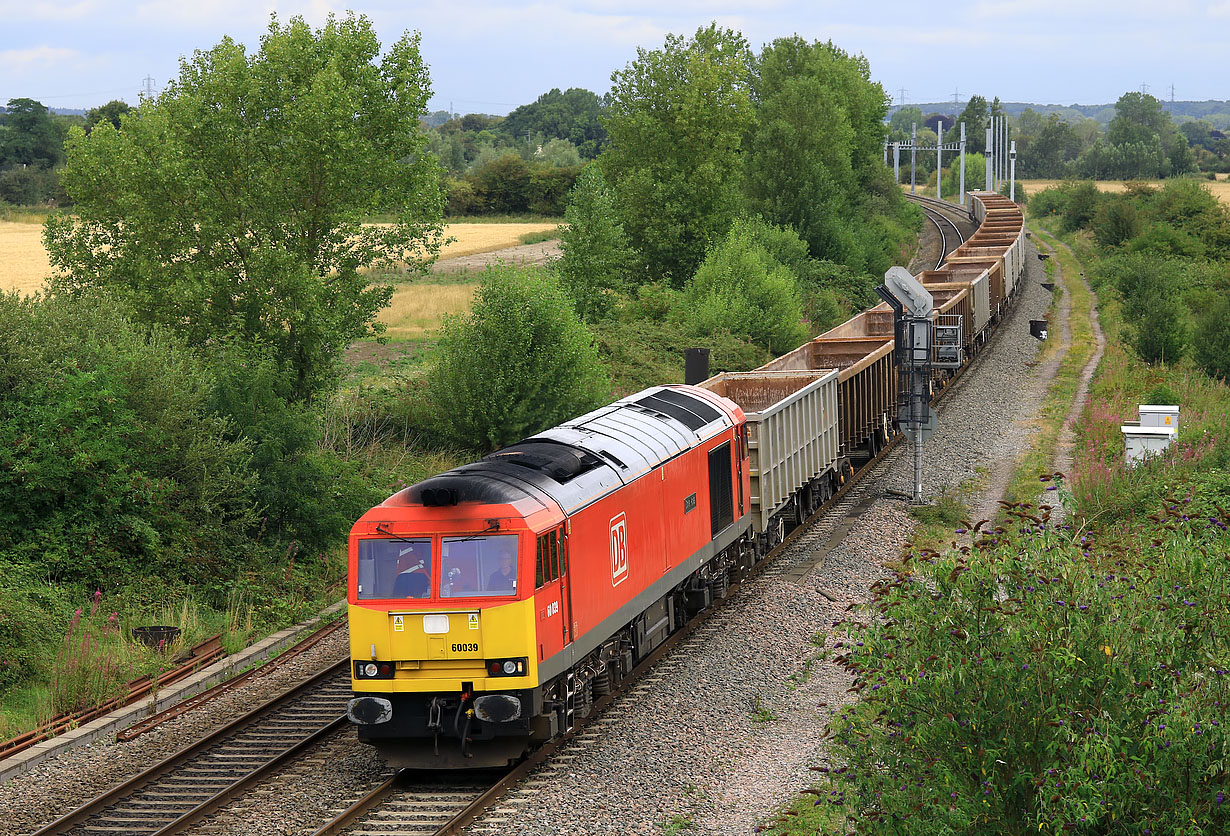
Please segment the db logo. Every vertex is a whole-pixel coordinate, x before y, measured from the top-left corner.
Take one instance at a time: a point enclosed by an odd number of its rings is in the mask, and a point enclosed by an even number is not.
[[[628,570],[628,550],[626,516],[622,512],[611,520],[609,532],[611,563],[611,571],[612,585],[616,586],[626,579]]]

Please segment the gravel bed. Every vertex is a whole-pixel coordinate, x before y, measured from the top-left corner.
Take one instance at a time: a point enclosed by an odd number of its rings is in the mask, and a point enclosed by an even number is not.
[[[343,628],[301,655],[268,674],[257,676],[230,692],[180,717],[170,720],[129,742],[100,741],[70,749],[0,786],[0,833],[9,834],[31,833],[112,787],[132,777],[153,764],[239,716],[252,706],[267,700],[314,673],[349,656],[348,632]],[[295,803],[293,797],[287,799],[288,806]]]
[[[830,647],[837,640],[832,627],[850,604],[865,601],[869,585],[886,574],[882,564],[898,556],[913,524],[905,502],[884,495],[885,488],[912,491],[913,467],[909,445],[900,445],[825,520],[795,542],[765,574],[743,587],[736,597],[644,680],[645,684],[617,701],[595,727],[598,736],[575,742],[467,830],[472,834],[527,834],[595,836],[662,833],[669,825],[688,823],[687,834],[749,834],[815,778],[810,767],[827,762],[821,736],[828,718],[852,698],[848,674],[823,660],[812,640],[819,634]],[[1051,295],[1038,285],[1045,275],[1029,244],[1024,290],[976,367],[969,370],[945,399],[937,432],[925,447],[924,490],[929,496],[954,487],[1000,460],[1014,460],[1029,442],[1028,423],[1040,404],[1041,387],[1028,385],[1040,344],[1028,334],[1028,319],[1043,317]],[[847,512],[870,501],[840,544],[828,542]],[[797,583],[785,576],[793,566],[814,563],[820,546],[830,547],[823,563]]]

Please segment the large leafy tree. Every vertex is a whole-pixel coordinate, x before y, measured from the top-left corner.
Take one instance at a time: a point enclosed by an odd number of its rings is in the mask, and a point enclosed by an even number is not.
[[[744,182],[750,209],[776,224],[793,227],[810,248],[812,256],[845,264],[858,271],[883,272],[895,256],[896,234],[879,226],[882,219],[899,216],[902,200],[882,162],[887,96],[881,85],[872,81],[866,58],[845,53],[830,42],[807,42],[797,36],[774,41],[759,55],[752,80],[756,116],[744,146]]]
[[[563,92],[557,88],[541,95],[534,103],[521,106],[510,113],[499,126],[499,132],[514,140],[524,140],[527,134],[567,140],[577,147],[584,158],[591,159],[598,154],[606,140],[606,131],[601,122],[603,102],[594,92],[581,88],[571,88]]]
[[[11,165],[25,165],[49,168],[59,163],[63,156],[62,147],[62,134],[58,131],[47,108],[39,102],[28,98],[9,99],[3,119],[6,129],[0,136],[0,167]]]
[[[293,399],[308,399],[334,378],[340,353],[351,340],[375,329],[375,314],[391,297],[391,287],[371,285],[364,267],[402,262],[418,268],[437,251],[442,234],[439,170],[418,124],[430,94],[428,71],[420,55],[418,35],[407,34],[383,52],[368,19],[350,14],[315,31],[298,17],[283,26],[273,17],[258,51],[250,53],[230,38],[181,62],[179,77],[158,98],[144,102],[119,132],[105,119],[88,133],[72,131],[62,182],[76,202],[76,214],[51,218],[44,235],[61,291],[101,286],[119,295],[143,320],[172,327],[198,349],[236,341],[261,347],[290,382]],[[376,212],[395,215],[394,223],[373,226],[363,221]]]
[[[681,286],[695,271],[707,249],[724,235],[742,204],[742,144],[754,118],[748,82],[752,56],[741,34],[712,25],[699,29],[692,39],[670,34],[661,50],[638,49],[638,59],[612,75],[613,86],[606,121],[610,145],[599,159],[631,243],[639,251],[651,276],[670,280]]]

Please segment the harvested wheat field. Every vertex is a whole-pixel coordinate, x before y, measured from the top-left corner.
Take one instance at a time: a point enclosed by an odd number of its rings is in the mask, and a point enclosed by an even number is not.
[[[1224,204],[1230,205],[1230,180],[1224,179],[1219,179],[1215,181],[1200,180],[1196,181],[1205,187]],[[1032,197],[1036,193],[1048,187],[1058,185],[1064,181],[1040,179],[1036,180],[1024,180],[1018,181],[1026,187],[1028,195]],[[1116,193],[1123,192],[1126,187],[1126,183],[1122,181],[1094,181],[1098,188],[1104,192]],[[1151,180],[1150,184],[1154,186],[1160,186],[1161,182]]]
[[[18,291],[22,293],[33,293],[41,288],[51,269],[41,238],[43,229],[41,224],[0,221],[0,291]]]
[[[378,320],[387,326],[386,335],[395,340],[409,340],[420,339],[439,329],[445,314],[463,312],[469,309],[477,287],[476,283],[433,284],[424,282],[417,282],[410,285],[398,287],[389,306],[379,312]]]
[[[0,290],[32,293],[41,288],[51,269],[41,241],[42,223],[21,223],[0,221]],[[531,233],[554,231],[558,225],[553,223],[474,223],[470,224],[451,224],[446,227],[446,235],[456,239],[441,250],[440,261],[513,247],[520,244],[522,236]]]
[[[559,225],[554,223],[469,223],[446,225],[445,234],[457,240],[441,249],[440,260],[449,259],[477,253],[489,252],[519,245],[523,236],[529,233],[534,233],[554,231]]]

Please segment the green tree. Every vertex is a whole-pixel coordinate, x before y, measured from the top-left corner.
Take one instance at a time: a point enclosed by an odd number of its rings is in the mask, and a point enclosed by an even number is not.
[[[600,169],[593,164],[582,172],[570,194],[565,214],[566,224],[561,229],[561,256],[555,265],[555,273],[574,301],[578,315],[585,323],[603,319],[609,311],[616,292],[628,285],[635,262],[635,255],[616,216],[614,204]]]
[[[985,98],[978,95],[972,95],[957,120],[957,125],[953,127],[951,132],[946,133],[946,141],[957,141],[959,138],[960,122],[966,123],[967,153],[974,153],[985,154],[986,150],[985,132],[990,123],[990,109]]]
[[[707,248],[724,234],[742,204],[742,142],[754,117],[748,85],[751,54],[742,35],[713,25],[699,29],[692,39],[670,34],[661,50],[638,49],[638,59],[612,75],[613,87],[606,119],[610,145],[599,159],[627,233],[651,275],[681,285],[694,273]]]
[[[230,437],[228,420],[209,411],[210,378],[178,336],[132,321],[111,298],[95,292],[75,297],[23,298],[15,294],[0,294],[0,575],[18,571],[40,578],[108,586],[130,575],[201,581],[227,575],[254,546],[248,535],[259,519],[250,464],[250,442]]]
[[[292,381],[291,398],[306,399],[334,380],[342,350],[355,338],[378,329],[375,314],[391,297],[391,287],[371,285],[364,267],[403,262],[419,267],[436,253],[442,236],[440,172],[418,124],[431,90],[417,35],[407,34],[383,52],[368,19],[349,15],[314,31],[299,17],[282,26],[274,17],[255,54],[227,38],[212,49],[181,61],[179,79],[125,120],[123,132],[102,121],[89,134],[74,129],[62,181],[77,203],[76,214],[49,218],[44,238],[62,290],[104,287],[119,295],[144,320],[173,327],[197,347],[215,346],[229,337],[268,349],[280,372]],[[395,214],[396,222],[378,226],[362,223],[375,212]]]
[[[63,158],[62,137],[57,131],[47,108],[39,102],[28,98],[9,99],[4,117],[5,131],[0,136],[3,140],[0,150],[0,167],[11,165],[25,165],[49,168],[58,164]]]
[[[105,104],[87,111],[85,121],[84,130],[88,133],[100,122],[105,120],[111,123],[116,130],[120,129],[122,116],[131,112],[132,108],[126,103],[121,100],[113,100]]]
[[[722,332],[745,339],[773,353],[781,353],[804,342],[809,335],[803,323],[802,305],[797,283],[790,270],[770,255],[766,248],[755,241],[754,222],[742,219],[735,223],[726,237],[711,250],[694,277],[683,290],[683,302],[673,313],[683,327],[699,338]]]
[[[510,113],[499,126],[500,132],[514,141],[524,142],[527,135],[566,140],[575,145],[584,159],[594,159],[602,149],[608,136],[602,124],[603,102],[597,94],[582,88],[571,88],[563,92],[557,88],[541,95],[534,103],[520,106]]]
[[[588,329],[577,319],[568,296],[549,272],[539,268],[522,269],[500,264],[485,271],[470,313],[446,318],[439,346],[427,377],[427,397],[438,420],[437,430],[443,438],[464,447],[484,452],[499,448],[601,405],[610,395],[609,381]]]
[[[1166,113],[1158,99],[1149,94],[1132,91],[1122,95],[1115,105],[1115,116],[1109,124],[1106,137],[1108,143],[1115,146],[1133,143],[1149,143],[1155,137],[1159,138],[1164,144],[1168,144],[1171,137],[1176,131],[1168,113]]]

